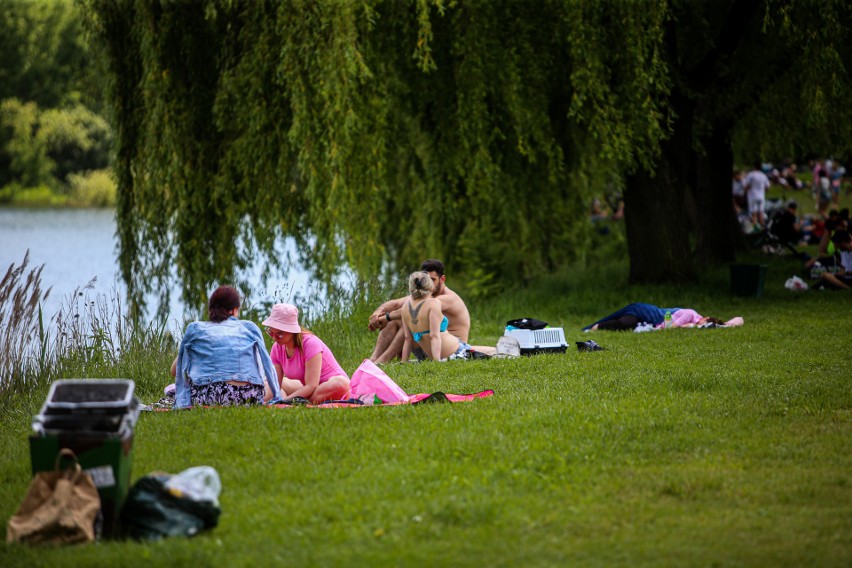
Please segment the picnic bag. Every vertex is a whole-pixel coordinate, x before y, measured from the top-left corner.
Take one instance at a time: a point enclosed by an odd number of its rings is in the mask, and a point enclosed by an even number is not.
[[[507,325],[518,329],[533,330],[539,330],[547,327],[549,323],[533,318],[524,317],[526,318],[515,319],[507,321]]]
[[[382,403],[409,402],[409,397],[394,381],[369,359],[365,359],[353,374],[350,383],[350,397],[372,402],[376,396]]]
[[[28,492],[15,515],[10,519],[7,530],[7,542],[65,544],[95,541],[95,523],[102,504],[98,492],[90,475],[83,472],[74,452],[67,448],[61,450],[56,458],[54,471],[36,473],[30,485]],[[73,463],[67,468],[61,471],[60,464],[63,457],[69,458]]]

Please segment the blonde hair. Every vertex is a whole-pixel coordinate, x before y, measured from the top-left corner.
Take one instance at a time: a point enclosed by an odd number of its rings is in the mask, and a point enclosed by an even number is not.
[[[432,292],[433,284],[429,273],[422,271],[412,272],[409,278],[409,290],[413,299],[419,299],[428,296]]]
[[[297,349],[301,350],[303,345],[303,335],[314,335],[311,331],[305,328],[300,326],[301,331],[298,333],[293,333],[294,340],[294,344]]]

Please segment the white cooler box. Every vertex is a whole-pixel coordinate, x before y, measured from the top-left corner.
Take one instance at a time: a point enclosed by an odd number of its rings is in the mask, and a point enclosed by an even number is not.
[[[520,345],[520,350],[522,355],[530,355],[538,353],[564,353],[567,349],[567,344],[562,327],[548,327],[540,330],[512,329],[505,331],[504,335],[517,339]]]

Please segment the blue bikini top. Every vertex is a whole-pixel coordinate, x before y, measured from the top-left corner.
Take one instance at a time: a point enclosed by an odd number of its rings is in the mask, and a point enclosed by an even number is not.
[[[419,343],[424,335],[430,333],[430,330],[426,330],[421,332],[412,332],[412,334],[414,341]],[[447,330],[448,326],[448,320],[446,316],[444,316],[441,322],[440,327],[440,331],[443,332]]]

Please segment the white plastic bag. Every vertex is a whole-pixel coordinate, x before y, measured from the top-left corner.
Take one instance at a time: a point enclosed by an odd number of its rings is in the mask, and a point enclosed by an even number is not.
[[[219,506],[218,497],[221,491],[221,484],[218,474],[215,469],[209,466],[199,466],[189,468],[169,478],[164,485],[174,495],[188,498],[197,501],[207,501]]]
[[[808,285],[801,278],[797,276],[793,276],[785,282],[785,288],[786,288],[792,291],[804,291],[808,289]]]

